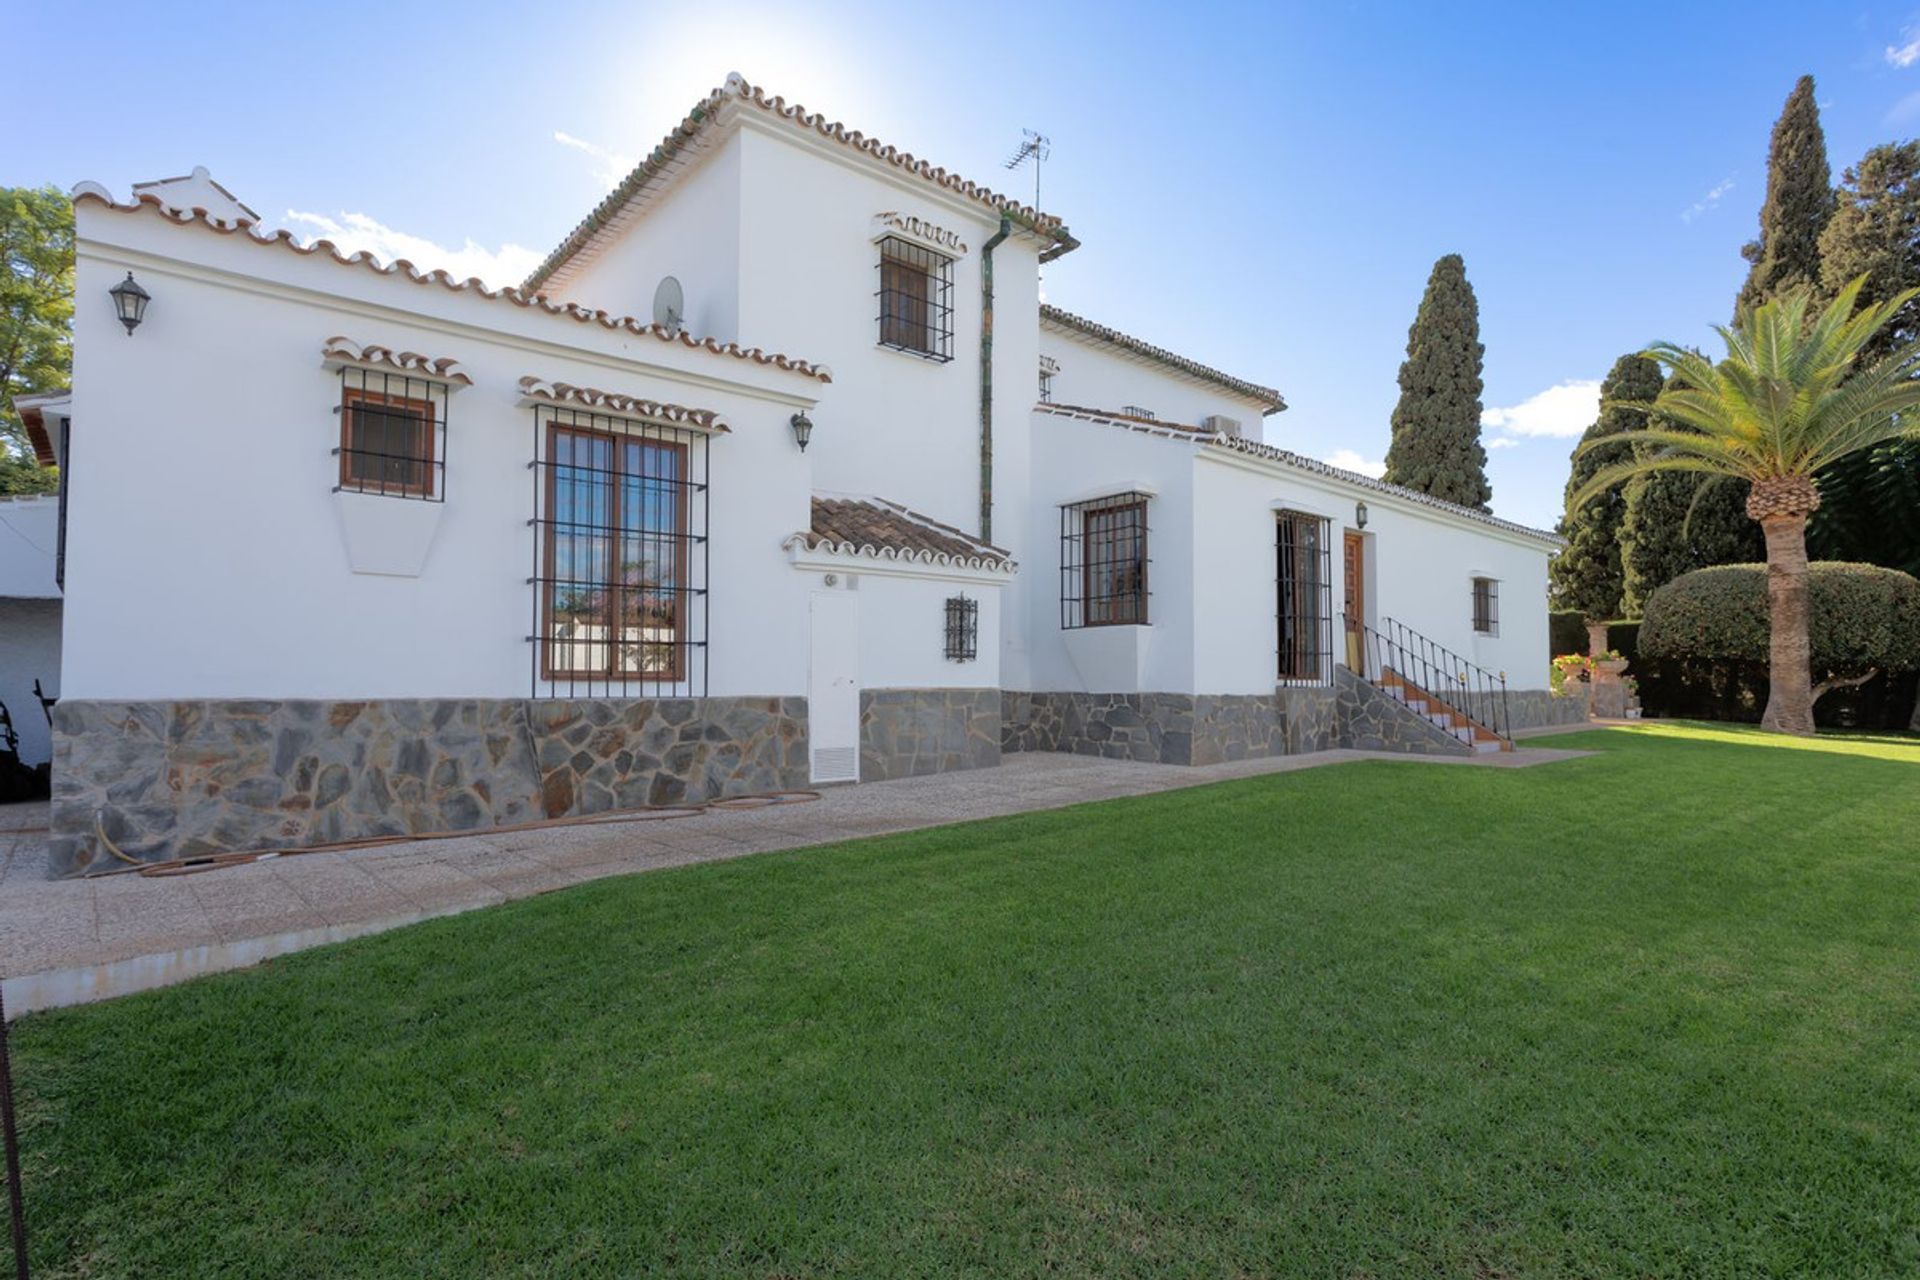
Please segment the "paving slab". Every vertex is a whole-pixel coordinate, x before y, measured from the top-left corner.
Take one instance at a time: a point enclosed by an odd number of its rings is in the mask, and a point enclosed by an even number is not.
[[[0,807],[0,972],[9,1016],[142,990],[441,915],[483,907],[608,876],[697,863],[1251,777],[1367,761],[1505,769],[1533,767],[1590,753],[1529,745],[1512,752],[1469,757],[1421,757],[1342,750],[1187,768],[1036,752],[1010,755],[995,768],[824,789],[813,803],[710,809],[694,817],[564,825],[533,831],[486,832],[355,849],[309,851],[183,876],[112,875],[80,880],[49,880],[45,802]]]

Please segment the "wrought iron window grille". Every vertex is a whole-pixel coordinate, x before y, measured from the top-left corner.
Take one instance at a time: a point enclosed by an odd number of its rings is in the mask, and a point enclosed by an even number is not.
[[[707,688],[709,605],[709,439],[705,433],[578,409],[541,405],[534,408],[533,538],[531,692],[534,697],[704,696]]]
[[[879,241],[878,327],[880,344],[936,362],[952,360],[953,332],[953,258],[898,237],[890,236]]]
[[[445,501],[449,389],[446,383],[410,374],[347,365],[340,368],[341,395],[334,411],[339,419],[339,439],[333,451],[339,462],[335,491],[440,502]]]
[[[978,601],[964,596],[955,596],[945,600],[945,656],[950,662],[969,662],[976,660],[978,655]]]
[[[1061,627],[1067,629],[1112,625],[1143,625],[1149,623],[1149,496],[1136,490],[1060,507]]]
[[[1472,612],[1473,630],[1478,634],[1497,637],[1499,624],[1498,605],[1498,580],[1482,577],[1472,579]]]
[[[1330,684],[1333,677],[1333,626],[1330,522],[1321,516],[1295,511],[1276,512],[1276,673],[1278,680]]]

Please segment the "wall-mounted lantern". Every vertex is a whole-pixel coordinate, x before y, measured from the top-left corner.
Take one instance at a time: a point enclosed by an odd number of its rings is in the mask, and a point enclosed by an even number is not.
[[[151,296],[134,279],[132,272],[128,271],[125,280],[112,288],[110,294],[114,300],[118,317],[126,329],[129,336],[142,321]]]
[[[800,451],[804,453],[809,443],[813,427],[811,420],[803,410],[792,415],[790,422],[795,439]]]
[[[1357,502],[1355,510],[1355,523],[1357,528],[1363,530],[1368,526],[1368,508],[1364,502]]]

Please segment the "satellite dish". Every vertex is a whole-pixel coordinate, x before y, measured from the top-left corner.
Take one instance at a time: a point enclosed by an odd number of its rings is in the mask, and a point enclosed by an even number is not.
[[[652,321],[672,334],[678,334],[681,328],[685,305],[682,287],[676,278],[670,275],[663,278],[656,289],[653,302]]]

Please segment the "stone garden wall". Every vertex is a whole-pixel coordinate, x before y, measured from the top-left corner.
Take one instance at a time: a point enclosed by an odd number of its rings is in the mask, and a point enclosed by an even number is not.
[[[1002,750],[1002,695],[999,689],[947,688],[862,690],[860,701],[860,780],[875,781],[998,765]]]
[[[1589,687],[1583,683],[1570,681],[1566,695],[1556,695],[1548,690],[1509,691],[1508,710],[1510,728],[1515,731],[1540,727],[1586,723],[1589,718]]]
[[[409,699],[330,701],[61,702],[55,712],[55,755],[50,848],[54,874],[74,874],[117,859],[102,844],[101,833],[127,857],[146,862],[224,851],[310,846],[369,837],[473,830],[549,818],[806,786],[808,777],[806,706],[804,698],[708,698],[694,699],[576,700]]]

